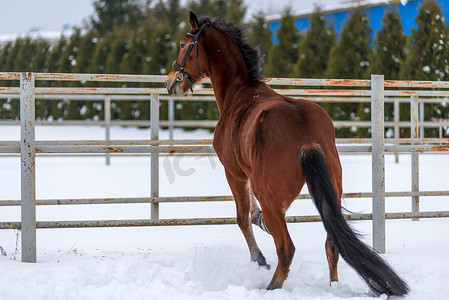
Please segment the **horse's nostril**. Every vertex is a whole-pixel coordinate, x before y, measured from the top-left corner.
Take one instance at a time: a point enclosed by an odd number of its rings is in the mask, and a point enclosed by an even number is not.
[[[169,95],[175,95],[175,89],[178,82],[175,80],[172,81],[168,80],[166,82],[166,87]]]

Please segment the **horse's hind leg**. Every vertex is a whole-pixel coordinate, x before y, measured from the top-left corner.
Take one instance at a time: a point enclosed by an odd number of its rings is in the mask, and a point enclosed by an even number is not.
[[[250,208],[251,222],[259,227],[264,231],[270,234],[266,226],[264,221],[262,212],[257,203],[257,202],[256,198],[251,190],[250,191]]]
[[[288,276],[290,266],[295,252],[295,248],[287,229],[287,225],[285,221],[285,214],[281,211],[273,211],[268,207],[262,206],[264,217],[267,227],[274,239],[278,258],[278,264],[271,281],[267,288],[268,290],[282,288],[284,282]]]
[[[329,267],[330,275],[330,282],[337,281],[338,281],[338,276],[337,267],[339,256],[338,250],[336,248],[333,244],[331,240],[329,235],[328,234],[326,241],[325,246],[328,263]]]
[[[338,281],[338,275],[337,268],[339,257],[339,253],[337,249],[334,245],[329,235],[327,235],[325,246],[326,254],[328,262],[329,267],[330,283],[334,281]],[[338,160],[334,160],[333,168],[331,168],[332,172],[332,177],[334,184],[334,188],[337,194],[338,205],[341,206],[342,182],[341,167]]]
[[[251,224],[250,213],[250,194],[248,181],[246,180],[239,181],[234,179],[230,174],[226,173],[226,175],[236,203],[237,213],[237,222],[244,236],[248,246],[250,252],[251,260],[257,262],[261,266],[266,266],[269,270],[270,266],[266,262],[265,258],[258,246],[253,233]]]

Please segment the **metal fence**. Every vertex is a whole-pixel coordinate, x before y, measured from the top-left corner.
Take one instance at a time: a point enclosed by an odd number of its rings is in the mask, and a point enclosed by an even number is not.
[[[22,261],[36,262],[36,228],[112,227],[125,226],[195,225],[228,224],[236,224],[236,218],[159,219],[159,202],[232,201],[232,196],[184,197],[159,197],[159,155],[183,153],[202,154],[214,154],[210,140],[159,140],[159,128],[163,123],[159,119],[159,102],[163,96],[168,101],[175,99],[167,96],[165,88],[43,88],[35,87],[36,80],[68,81],[165,82],[165,76],[137,75],[110,75],[26,73],[0,73],[0,80],[20,80],[20,88],[8,87],[0,87],[0,94],[20,95],[20,115],[21,141],[0,141],[0,153],[21,153],[21,200],[0,200],[0,206],[21,206],[21,222],[0,222],[0,229],[22,229]],[[294,79],[270,79],[266,82],[271,85],[289,85],[291,89],[276,89],[279,93],[296,97],[309,98],[316,101],[371,102],[371,139],[340,139],[337,146],[339,153],[372,153],[372,191],[364,193],[344,193],[343,198],[372,198],[373,214],[346,214],[348,220],[373,220],[373,247],[380,252],[385,252],[385,219],[391,219],[449,217],[449,211],[419,212],[419,196],[449,196],[449,191],[419,191],[419,152],[449,152],[449,138],[420,138],[419,128],[425,126],[449,126],[448,120],[432,124],[426,124],[419,116],[420,103],[444,101],[449,94],[449,82],[403,81],[384,81],[383,75],[372,75],[370,80]],[[35,162],[36,154],[54,154],[56,153],[86,153],[90,154],[131,153],[147,154],[151,156],[151,193],[149,197],[131,198],[61,199],[35,200]],[[87,95],[93,99],[97,97],[105,97],[106,106],[116,94],[151,99],[151,140],[132,141],[128,140],[58,141],[35,141],[34,130],[36,125],[35,114],[35,99],[44,95],[49,98],[53,95]],[[151,203],[151,217],[143,220],[77,221],[36,222],[36,205],[101,204],[107,203]],[[412,152],[412,190],[401,192],[385,192],[385,153]],[[411,105],[411,122],[401,123],[396,116],[394,122],[389,123],[384,121],[384,106],[386,97],[394,97],[395,108],[400,101],[409,101]],[[385,197],[412,197],[412,212],[385,213]],[[410,126],[412,134],[408,139],[384,139],[385,126],[394,127],[396,132],[400,126]],[[320,221],[319,216],[287,216],[287,222],[301,222]],[[202,88],[194,92],[200,95],[213,95],[211,88]],[[110,121],[110,108],[105,110],[105,120],[102,125],[108,128]],[[180,126],[173,120],[168,120],[165,126]],[[349,126],[367,126],[366,122],[354,122]],[[299,199],[310,198],[306,195],[299,195]],[[197,100],[195,95],[185,99]],[[321,87],[337,87],[332,89]]]

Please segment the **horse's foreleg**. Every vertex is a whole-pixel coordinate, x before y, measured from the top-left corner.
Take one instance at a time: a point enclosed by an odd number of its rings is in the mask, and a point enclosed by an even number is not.
[[[261,266],[266,266],[269,270],[270,266],[266,262],[265,258],[258,246],[253,233],[251,224],[250,213],[250,195],[248,181],[246,180],[237,180],[233,178],[230,174],[226,173],[226,175],[236,203],[237,213],[237,222],[244,236],[248,246],[251,256],[251,260],[257,262]]]

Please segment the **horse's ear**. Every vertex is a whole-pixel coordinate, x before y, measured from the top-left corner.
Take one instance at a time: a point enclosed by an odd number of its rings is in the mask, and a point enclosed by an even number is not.
[[[199,27],[199,22],[197,16],[191,11],[190,10],[190,15],[189,20],[192,30],[197,30]]]

